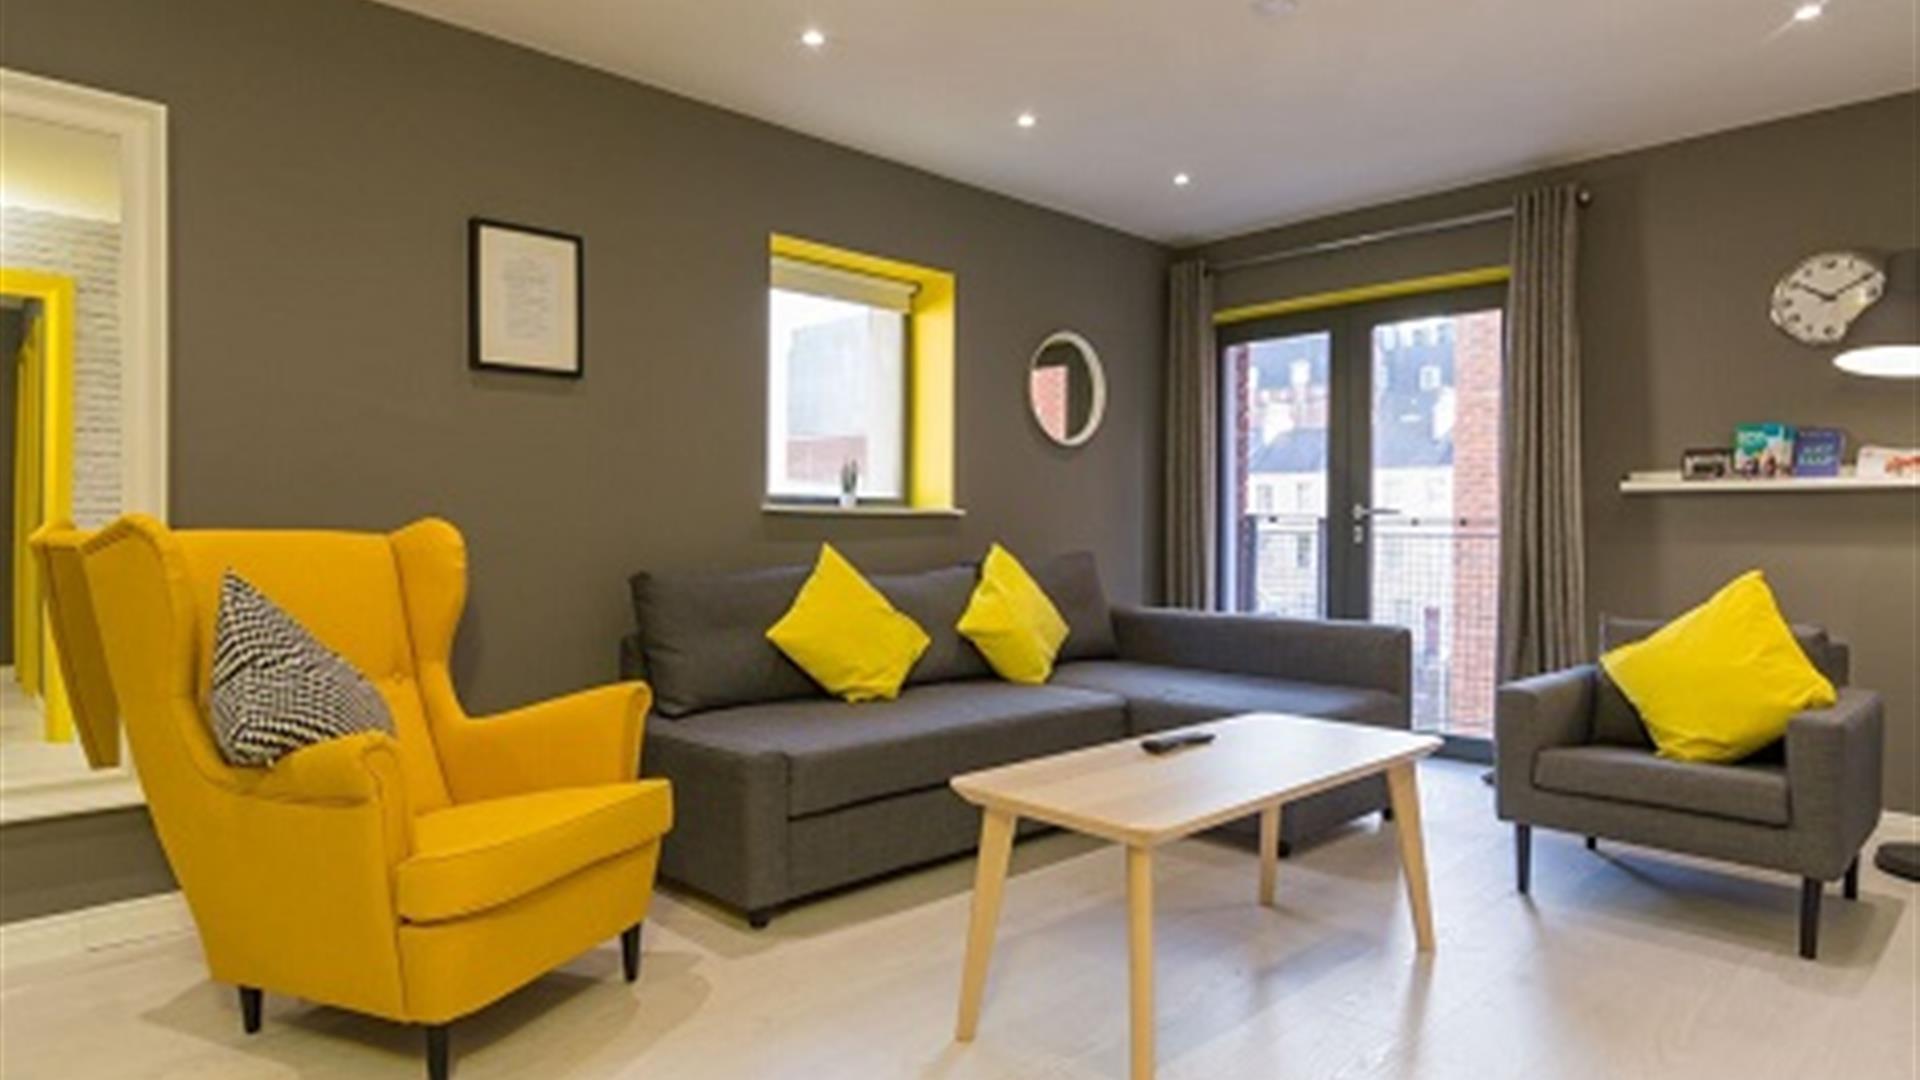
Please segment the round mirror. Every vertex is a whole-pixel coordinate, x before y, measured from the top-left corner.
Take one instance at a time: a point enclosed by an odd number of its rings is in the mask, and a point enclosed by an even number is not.
[[[1078,447],[1091,440],[1103,420],[1107,393],[1105,374],[1096,350],[1082,335],[1069,331],[1057,331],[1043,341],[1030,360],[1028,388],[1029,406],[1035,421],[1050,440],[1063,447]]]

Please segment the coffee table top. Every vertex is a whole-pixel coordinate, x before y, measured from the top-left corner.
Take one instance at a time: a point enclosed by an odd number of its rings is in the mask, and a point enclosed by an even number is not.
[[[1155,757],[1141,749],[1139,737],[961,775],[952,779],[952,788],[969,802],[1133,846],[1155,846],[1256,812],[1266,806],[1303,797],[1429,755],[1443,744],[1438,737],[1360,724],[1256,712],[1177,730],[1214,732],[1214,742]]]

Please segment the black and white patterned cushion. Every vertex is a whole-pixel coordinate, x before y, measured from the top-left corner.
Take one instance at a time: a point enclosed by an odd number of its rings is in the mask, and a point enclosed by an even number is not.
[[[380,694],[356,668],[316,640],[301,624],[230,568],[223,576],[216,625],[210,696],[213,733],[225,759],[234,765],[263,766],[305,746],[362,731],[395,731],[390,714]]]

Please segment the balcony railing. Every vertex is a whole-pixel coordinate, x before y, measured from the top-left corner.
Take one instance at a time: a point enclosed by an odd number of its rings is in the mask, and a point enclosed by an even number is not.
[[[1497,654],[1499,536],[1496,524],[1488,520],[1393,518],[1374,521],[1369,595],[1372,621],[1406,627],[1413,635],[1414,720],[1417,727],[1476,737],[1490,735]],[[1251,515],[1242,536],[1251,540],[1253,567],[1242,601],[1257,611],[1306,618],[1323,617],[1327,609],[1327,531],[1325,519],[1316,515]]]

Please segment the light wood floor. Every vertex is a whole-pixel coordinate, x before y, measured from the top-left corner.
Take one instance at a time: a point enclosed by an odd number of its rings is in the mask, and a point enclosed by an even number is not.
[[[1416,959],[1391,830],[1369,822],[1281,865],[1277,910],[1256,905],[1257,867],[1250,852],[1202,840],[1172,845],[1157,860],[1160,1075],[1173,1078],[1376,1077],[1843,1077],[1847,1080],[1916,1076],[1916,887],[1867,869],[1856,905],[1829,894],[1819,963],[1794,957],[1797,883],[1607,844],[1593,855],[1574,837],[1539,835],[1531,901],[1512,893],[1510,843],[1475,769],[1448,761],[1421,765],[1438,954]],[[456,1078],[510,1077],[1080,1078],[1124,1076],[1127,1064],[1125,909],[1121,852],[1057,834],[1017,848],[977,1041],[964,1049],[951,1043],[971,867],[963,860],[790,912],[760,934],[698,903],[665,895],[648,926],[644,974],[637,988],[622,984],[613,942],[453,1029]],[[0,1076],[14,1078],[185,1077],[413,1078],[423,1075],[418,1032],[270,995],[262,1034],[243,1037],[231,989],[207,982],[191,935],[174,933],[58,959],[0,967]]]

